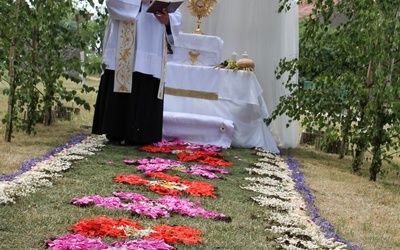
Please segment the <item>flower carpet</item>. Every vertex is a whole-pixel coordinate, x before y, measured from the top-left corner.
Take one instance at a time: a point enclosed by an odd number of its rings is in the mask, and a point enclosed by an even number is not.
[[[133,218],[138,216],[152,220],[177,216],[195,217],[229,223],[233,220],[229,215],[216,211],[211,211],[199,201],[193,201],[190,197],[201,199],[218,199],[219,195],[215,187],[206,180],[223,180],[225,175],[229,175],[229,168],[234,167],[233,163],[225,160],[221,148],[210,145],[198,145],[180,141],[162,142],[141,147],[140,150],[151,153],[165,153],[177,156],[174,160],[157,157],[149,157],[141,159],[123,159],[125,166],[134,167],[139,174],[116,174],[114,178],[115,185],[126,185],[145,188],[160,198],[147,197],[139,192],[116,191],[107,196],[89,194],[81,197],[71,197],[70,205],[84,208],[95,206],[102,209],[117,210],[127,213],[126,217],[112,218],[107,216],[84,218],[66,227],[66,234],[44,240],[48,249],[172,249],[186,245],[205,244],[201,237],[206,233],[195,227],[188,227],[184,225],[155,224],[147,228]],[[255,148],[254,152],[259,160],[244,170],[248,173],[239,186],[243,191],[252,193],[251,199],[260,206],[268,208],[271,212],[253,218],[268,222],[267,230],[278,236],[274,239],[281,249],[360,249],[336,234],[332,225],[319,215],[318,209],[314,205],[313,196],[305,183],[297,161],[289,156],[277,155],[263,149]],[[77,135],[66,144],[55,149],[45,156],[24,163],[16,174],[0,176],[0,205],[18,202],[18,198],[34,193],[42,187],[52,186],[52,181],[58,178],[80,160],[103,149],[107,140],[102,136]],[[201,177],[205,181],[192,181],[172,173],[181,173],[185,175]]]

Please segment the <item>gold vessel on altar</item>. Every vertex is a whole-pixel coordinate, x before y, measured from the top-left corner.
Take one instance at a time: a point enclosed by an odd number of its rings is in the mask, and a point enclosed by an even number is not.
[[[191,64],[194,65],[198,58],[200,54],[200,51],[194,50],[190,50],[188,53],[190,58]]]
[[[195,31],[192,33],[197,34],[203,34],[203,33],[200,28],[201,24],[201,19],[208,16],[214,9],[214,4],[218,1],[216,0],[188,0],[187,5],[188,8],[192,16],[193,16],[197,17],[197,27]]]

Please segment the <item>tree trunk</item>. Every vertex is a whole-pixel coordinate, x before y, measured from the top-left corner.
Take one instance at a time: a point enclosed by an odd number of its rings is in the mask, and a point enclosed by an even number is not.
[[[37,121],[37,116],[36,112],[37,106],[37,99],[35,91],[36,81],[36,71],[34,70],[33,69],[31,78],[32,82],[30,86],[29,93],[28,93],[30,97],[30,103],[28,103],[28,116],[26,132],[29,136],[32,132],[34,126]],[[31,65],[36,65],[37,61],[37,30],[38,30],[36,25],[32,29],[32,58]]]
[[[366,139],[365,139],[361,137],[357,141],[356,146],[357,146],[354,157],[353,158],[352,168],[353,172],[357,174],[361,174],[361,171],[364,159],[364,155],[367,144],[365,143]],[[360,120],[359,123],[361,128],[364,128],[366,126],[365,117],[365,111],[370,98],[371,89],[372,85],[373,66],[373,62],[372,59],[368,66],[367,75],[365,85],[365,87],[369,89],[369,94],[367,98],[360,104],[361,108]]]
[[[5,137],[5,141],[10,142],[11,142],[12,135],[13,129],[13,123],[15,108],[15,96],[16,88],[15,65],[15,45],[17,37],[17,29],[16,27],[13,36],[11,40],[10,53],[9,52],[10,58],[9,68],[10,80],[10,92],[8,102],[8,117],[6,122]],[[14,12],[15,21],[17,22],[18,17],[20,0],[17,0],[16,5],[15,14]]]
[[[339,151],[339,159],[343,159],[346,154],[347,154],[349,138],[351,123],[351,119],[345,117],[346,120],[344,122],[342,132],[342,137],[340,146]],[[351,115],[348,115],[348,117],[351,117]]]
[[[52,123],[52,119],[51,110],[52,112],[51,106],[45,109],[44,110],[44,125],[46,126],[50,126]],[[47,106],[49,105],[44,105]]]
[[[377,177],[381,170],[382,162],[382,158],[381,149],[383,142],[384,144],[385,137],[385,133],[384,129],[385,121],[384,103],[381,103],[379,96],[377,98],[377,104],[380,108],[376,114],[375,125],[374,123],[375,133],[373,134],[372,143],[372,152],[373,156],[370,168],[370,180],[375,181],[377,180]]]
[[[365,151],[359,148],[358,147],[355,151],[355,156],[354,154],[352,165],[352,169],[353,173],[358,174],[356,175],[361,175],[362,166],[363,166],[364,157],[364,153]]]
[[[356,146],[355,152],[353,156],[352,169],[353,173],[360,175],[361,175],[362,165],[363,167],[365,149],[367,145],[366,144],[366,140],[367,139],[363,138],[363,135],[359,135],[355,142]],[[368,100],[365,100],[364,102],[360,104],[361,106],[361,110],[360,119],[359,123],[361,127],[365,126],[365,111]]]
[[[380,143],[379,145],[374,146],[372,151],[373,155],[373,157],[370,168],[370,180],[372,181],[376,181],[379,173],[380,173],[382,164],[381,147]]]

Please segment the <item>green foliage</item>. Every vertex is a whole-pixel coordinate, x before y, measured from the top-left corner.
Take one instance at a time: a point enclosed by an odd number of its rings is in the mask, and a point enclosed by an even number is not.
[[[399,48],[399,11],[400,1],[341,1],[335,4],[332,0],[327,1],[317,0],[310,16],[302,21],[300,39],[300,53],[299,58],[292,60],[282,59],[276,71],[277,79],[282,78],[285,86],[292,94],[281,97],[279,106],[272,112],[272,116],[269,122],[279,116],[285,114],[296,120],[301,120],[303,126],[309,131],[316,130],[325,131],[335,136],[340,135],[342,141],[350,142],[352,146],[354,159],[353,170],[358,171],[363,162],[362,154],[367,150],[371,150],[372,156],[370,172],[370,179],[375,181],[380,171],[381,160],[390,160],[390,153],[399,149],[399,109],[392,108],[399,99],[399,88],[400,84],[398,64],[400,59]],[[305,87],[305,81],[312,81],[312,87]],[[297,82],[292,80],[297,73],[301,81]]]
[[[52,121],[51,110],[55,105],[62,106],[64,102],[74,101],[77,105],[82,106],[86,109],[90,109],[90,105],[82,98],[78,96],[77,90],[69,90],[65,88],[62,79],[67,79],[81,85],[81,93],[87,93],[95,89],[82,85],[81,75],[87,75],[83,70],[86,62],[82,62],[79,52],[92,49],[97,40],[93,33],[98,32],[99,26],[96,31],[89,28],[88,22],[91,16],[87,11],[76,9],[72,0],[51,1],[41,0],[24,1],[20,0],[16,1],[7,0],[2,2],[0,9],[0,14],[7,19],[0,28],[0,46],[3,48],[0,53],[0,76],[3,82],[7,83],[9,88],[3,92],[9,96],[9,113],[3,120],[12,131],[13,127],[22,130],[29,134],[34,132],[34,125],[43,118],[46,125],[50,125]],[[15,51],[15,56],[11,53],[11,49]],[[93,6],[93,1],[88,2]],[[15,77],[10,76],[15,73]]]

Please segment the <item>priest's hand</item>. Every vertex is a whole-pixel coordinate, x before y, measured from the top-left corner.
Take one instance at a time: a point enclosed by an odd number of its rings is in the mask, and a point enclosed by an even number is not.
[[[164,9],[161,11],[159,11],[154,14],[157,19],[160,23],[165,25],[169,25],[169,16],[168,12]]]

